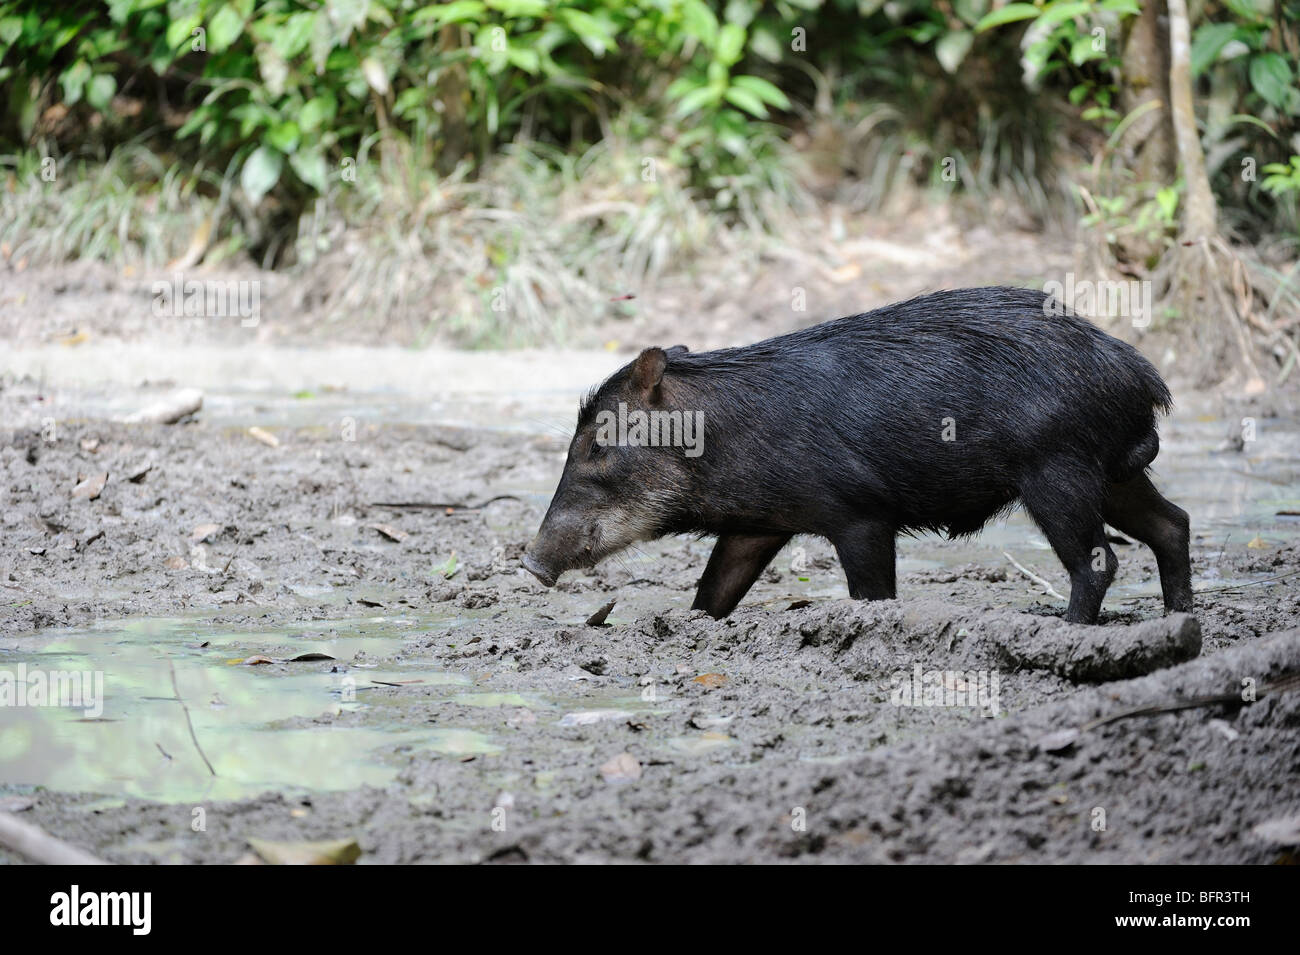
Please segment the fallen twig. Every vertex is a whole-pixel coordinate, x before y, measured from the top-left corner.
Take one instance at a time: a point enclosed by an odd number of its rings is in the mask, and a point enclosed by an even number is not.
[[[1198,589],[1193,590],[1193,594],[1202,594],[1224,592],[1241,589],[1245,587],[1272,582],[1300,575],[1300,570],[1290,572],[1243,583],[1212,588]]]
[[[195,748],[204,762],[213,778],[217,775],[212,765],[200,745],[194,729],[188,708],[180,694],[174,667],[174,662],[169,658],[168,663],[175,695],[184,712],[189,733]]]
[[[1055,590],[1051,584],[1045,579],[1029,570],[1021,564],[1013,557],[1009,553],[1004,551],[1004,556],[1011,562],[1013,566],[1027,578],[1043,587],[1047,594],[1060,600],[1067,600],[1064,596]]]
[[[9,813],[0,813],[0,844],[39,864],[56,865],[106,865],[104,861],[45,832],[37,826],[23,821]]]
[[[481,509],[494,502],[502,500],[520,500],[516,495],[503,494],[492,497],[482,502],[474,504],[451,502],[371,502],[369,506],[409,510],[464,510],[471,511]]]
[[[1222,704],[1241,704],[1245,702],[1239,692],[1207,695],[1164,704],[1154,704],[1122,711],[1090,721],[1080,726],[1080,731],[1086,731],[1125,719],[1145,715],[1156,715],[1189,709]],[[1256,692],[1256,699],[1260,699],[1271,693],[1281,693],[1300,689],[1300,673],[1286,675],[1273,682],[1261,685]]]

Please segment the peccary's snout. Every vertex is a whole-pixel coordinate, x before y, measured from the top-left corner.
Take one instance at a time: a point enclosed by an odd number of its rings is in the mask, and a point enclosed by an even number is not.
[[[523,556],[521,561],[524,568],[541,582],[545,587],[553,587],[557,581],[557,575],[551,572],[535,559],[531,553],[526,551]]]
[[[522,565],[546,587],[554,586],[561,574],[570,569],[594,564],[594,530],[578,517],[552,507],[546,516],[536,536],[528,546],[522,559]]]

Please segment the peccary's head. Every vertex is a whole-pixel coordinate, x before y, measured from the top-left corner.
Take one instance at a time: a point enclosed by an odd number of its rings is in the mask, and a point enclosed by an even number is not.
[[[671,360],[687,352],[683,345],[671,349],[647,348],[637,359],[614,374],[581,404],[576,432],[570,445],[564,472],[540,528],[523,557],[523,566],[547,586],[553,586],[563,571],[590,566],[636,542],[653,539],[671,530],[689,495],[691,462],[703,452],[703,412],[690,407],[689,388],[672,374]]]

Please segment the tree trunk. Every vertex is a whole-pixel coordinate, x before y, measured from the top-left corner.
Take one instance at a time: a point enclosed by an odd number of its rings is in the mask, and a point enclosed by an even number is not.
[[[1161,22],[1162,4],[1156,0],[1143,4],[1140,16],[1128,22],[1121,59],[1122,84],[1119,105],[1124,116],[1150,103],[1157,104],[1134,121],[1126,136],[1126,142],[1133,144],[1126,150],[1129,166],[1136,174],[1139,182],[1166,183],[1173,181],[1176,163],[1175,145],[1169,109],[1170,49],[1167,32]]]
[[[1208,178],[1194,110],[1190,60],[1190,27],[1185,0],[1167,0],[1169,14],[1170,56],[1169,84],[1173,126],[1186,189],[1182,226],[1183,242],[1196,242],[1208,240],[1216,235],[1217,206]]]

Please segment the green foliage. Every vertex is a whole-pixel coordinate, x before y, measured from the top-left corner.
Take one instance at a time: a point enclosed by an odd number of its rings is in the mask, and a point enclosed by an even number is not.
[[[115,95],[152,110],[154,86],[161,80],[171,116],[184,116],[175,136],[196,155],[236,157],[242,185],[254,202],[275,188],[320,193],[345,156],[356,156],[384,137],[399,135],[427,145],[431,158],[450,168],[465,158],[477,164],[520,133],[565,144],[580,135],[583,118],[595,125],[621,101],[680,76],[666,91],[684,135],[674,160],[698,166],[703,173],[732,172],[755,157],[750,122],[791,108],[789,98],[768,78],[740,67],[748,52],[757,0],[732,0],[721,20],[703,0],[464,0],[432,5],[400,0],[111,0],[107,3],[77,2],[49,11],[41,0],[0,0],[0,117],[12,140],[29,141],[45,132],[40,120],[51,105],[94,111],[113,124]]]
[[[777,146],[812,113],[861,111],[863,102],[891,105],[899,128],[892,131],[915,181],[932,180],[940,160],[956,159],[966,189],[1009,178],[1039,184],[1046,178],[1057,115],[1066,111],[1112,135],[1123,123],[1116,106],[1124,23],[1139,12],[1138,0],[725,0],[271,0],[0,0],[0,147],[62,155],[89,148],[110,151],[150,130],[166,163],[226,170],[254,206],[266,199],[293,218],[375,153],[385,163],[397,144],[412,148],[420,164],[447,176],[463,165],[475,173],[513,142],[534,142],[575,155],[607,135],[613,119],[628,112],[663,149],[654,158],[683,171],[695,194],[741,215],[759,191],[781,189]],[[1242,207],[1268,210],[1279,194],[1229,177],[1234,159],[1290,155],[1300,114],[1296,51],[1300,0],[1207,0],[1194,27],[1192,59],[1202,90],[1231,96],[1232,135],[1207,122],[1207,154],[1216,135],[1237,149],[1217,166],[1216,189]]]
[[[1260,185],[1264,190],[1278,196],[1290,194],[1300,193],[1300,155],[1292,156],[1289,163],[1276,163],[1265,165],[1263,171],[1269,174]]]

